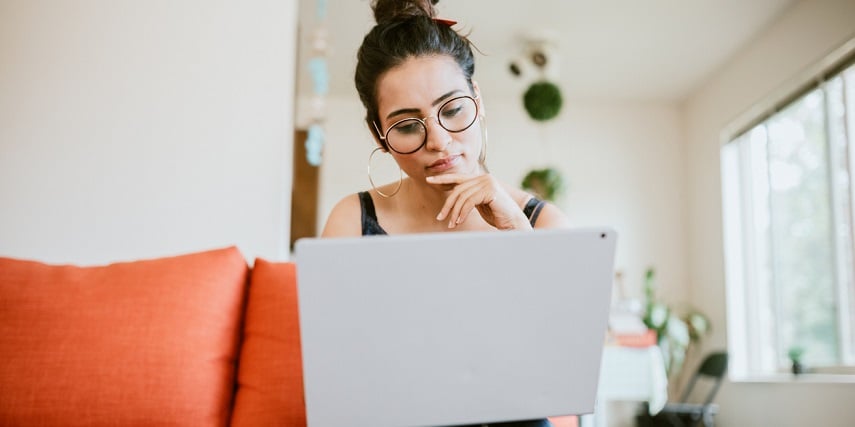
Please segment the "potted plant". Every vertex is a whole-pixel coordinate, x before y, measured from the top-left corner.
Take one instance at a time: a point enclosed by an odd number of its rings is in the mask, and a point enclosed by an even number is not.
[[[645,292],[646,302],[643,321],[648,328],[656,332],[657,342],[662,352],[667,375],[670,379],[674,373],[681,373],[684,363],[691,345],[701,340],[704,335],[709,332],[710,327],[708,318],[698,311],[692,310],[681,316],[670,307],[663,302],[658,300],[655,295],[655,270],[651,267],[646,270],[645,277]]]
[[[791,362],[791,370],[794,375],[798,375],[804,372],[804,366],[802,362],[802,358],[804,353],[804,348],[800,346],[792,346],[788,351],[788,357]]]
[[[562,193],[564,185],[562,176],[558,170],[554,168],[549,167],[542,169],[537,169],[529,171],[522,181],[521,185],[523,189],[530,191],[542,200],[553,201]]]
[[[561,92],[559,88],[556,84],[545,80],[541,80],[532,84],[525,93],[523,98],[523,102],[525,109],[531,118],[537,121],[547,121],[556,117],[560,111],[563,103]]]

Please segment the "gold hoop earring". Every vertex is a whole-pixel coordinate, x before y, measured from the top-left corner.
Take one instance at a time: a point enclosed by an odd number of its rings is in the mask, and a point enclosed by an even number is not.
[[[385,198],[389,198],[394,196],[401,188],[403,180],[403,172],[399,165],[399,180],[398,184],[395,189],[391,194],[387,194],[380,191],[376,186],[371,175],[371,163],[374,156],[378,151],[386,152],[386,150],[381,147],[376,147],[371,153],[368,160],[368,178],[371,185],[374,190],[381,196]]]
[[[482,167],[484,171],[490,173],[486,165],[486,161],[488,141],[488,136],[486,122],[486,118],[481,114],[480,119],[481,134],[482,144],[481,152],[479,156],[479,162]]]

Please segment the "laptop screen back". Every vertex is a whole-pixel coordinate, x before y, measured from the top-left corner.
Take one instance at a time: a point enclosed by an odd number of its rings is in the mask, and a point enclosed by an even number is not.
[[[343,426],[437,426],[521,420],[593,412],[611,293],[616,234],[610,229],[578,229],[480,233],[468,232],[353,238],[298,240],[296,254],[307,421],[310,427]]]

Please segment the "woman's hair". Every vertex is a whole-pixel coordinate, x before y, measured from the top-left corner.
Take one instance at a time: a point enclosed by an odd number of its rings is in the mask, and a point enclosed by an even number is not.
[[[357,63],[355,75],[355,84],[361,100],[366,109],[366,121],[370,130],[379,138],[372,122],[379,124],[377,97],[377,82],[382,74],[411,58],[434,55],[446,55],[454,59],[460,67],[471,90],[474,70],[474,59],[469,40],[452,29],[448,23],[434,21],[435,14],[434,5],[440,0],[373,0],[371,5],[377,23],[365,37],[357,55]]]

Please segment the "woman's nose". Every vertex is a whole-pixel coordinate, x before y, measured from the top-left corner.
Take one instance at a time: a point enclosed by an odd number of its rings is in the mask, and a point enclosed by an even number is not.
[[[425,119],[425,125],[427,129],[427,136],[426,149],[434,151],[442,151],[447,147],[452,137],[450,133],[440,125],[438,121],[434,118],[428,117],[430,118]]]

